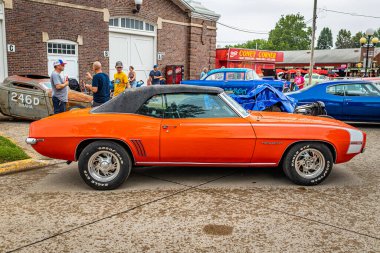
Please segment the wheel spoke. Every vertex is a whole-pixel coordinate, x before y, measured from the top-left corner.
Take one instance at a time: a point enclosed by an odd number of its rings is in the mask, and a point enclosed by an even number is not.
[[[115,154],[109,151],[99,151],[97,152],[91,156],[88,162],[88,167],[90,175],[95,179],[101,182],[108,182],[112,180],[118,175],[121,168],[121,165],[119,160]]]
[[[301,151],[296,158],[295,167],[296,170],[299,175],[305,178],[312,178],[319,175],[321,172],[322,174],[325,164],[325,159],[321,152],[316,149],[311,148]]]

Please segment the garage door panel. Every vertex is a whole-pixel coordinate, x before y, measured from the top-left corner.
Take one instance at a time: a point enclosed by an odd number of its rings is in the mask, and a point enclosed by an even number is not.
[[[141,80],[146,81],[149,75],[150,70],[153,68],[154,62],[155,49],[154,44],[154,38],[147,36],[142,36],[119,33],[110,32],[110,70],[111,78],[116,71],[114,68],[116,61],[122,61],[125,67],[125,71],[127,72],[130,65],[134,66],[137,76],[137,80]]]
[[[131,58],[134,62],[132,65],[134,66],[136,71],[138,80],[145,80],[148,78],[150,70],[153,68],[154,62],[154,39],[151,37],[132,36],[131,43],[132,45]]]
[[[150,68],[152,68],[153,60],[153,54],[154,50],[153,43],[153,38],[144,39],[142,38],[138,38],[132,37],[132,43],[133,47],[131,52],[132,56],[131,56],[136,62],[136,66],[145,66],[149,65]]]
[[[111,80],[113,80],[113,76],[116,72],[115,66],[117,61],[122,61],[125,67],[129,66],[130,64],[129,60],[130,50],[130,37],[129,35],[119,34],[110,33],[110,57],[109,61],[110,67],[110,74]]]

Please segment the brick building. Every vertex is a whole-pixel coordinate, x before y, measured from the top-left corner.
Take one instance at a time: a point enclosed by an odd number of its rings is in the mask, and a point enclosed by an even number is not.
[[[144,0],[139,11],[132,11],[137,8],[134,0],[0,0],[0,80],[8,75],[19,74],[33,74],[48,75],[52,70],[52,62],[59,58],[63,58],[68,63],[66,71],[68,76],[82,80],[85,74],[90,68],[92,62],[98,60],[102,62],[105,71],[113,75],[115,62],[121,59],[125,66],[133,65],[137,72],[138,78],[145,81],[154,63],[158,63],[163,71],[167,65],[185,65],[185,78],[197,78],[203,67],[213,68],[215,64],[216,32],[216,25],[219,15],[205,8],[198,2],[190,0]]]

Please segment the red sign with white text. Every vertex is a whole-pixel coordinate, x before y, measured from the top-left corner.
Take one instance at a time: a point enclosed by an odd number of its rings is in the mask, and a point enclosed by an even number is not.
[[[260,62],[258,61],[267,62],[283,62],[284,58],[284,56],[283,52],[267,51],[258,50],[240,49],[230,48],[229,51],[228,56],[228,60],[233,61],[255,61]]]

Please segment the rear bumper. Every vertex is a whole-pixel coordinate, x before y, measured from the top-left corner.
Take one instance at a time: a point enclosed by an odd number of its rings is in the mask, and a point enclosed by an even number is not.
[[[33,138],[27,137],[29,138],[26,138],[25,142],[29,145],[34,145],[38,143],[38,142],[42,142],[45,140],[43,139],[39,139]]]

